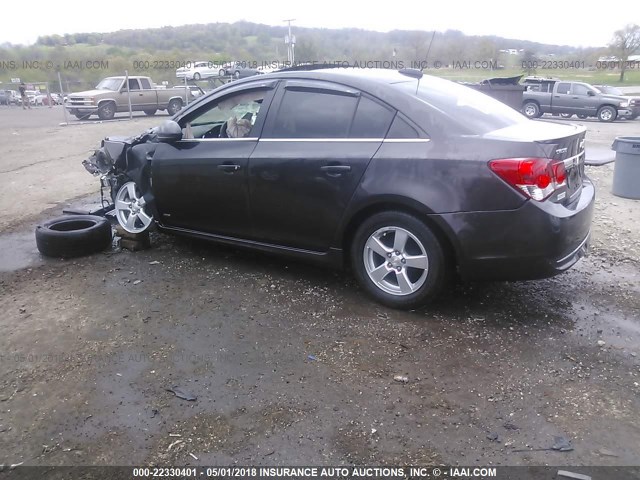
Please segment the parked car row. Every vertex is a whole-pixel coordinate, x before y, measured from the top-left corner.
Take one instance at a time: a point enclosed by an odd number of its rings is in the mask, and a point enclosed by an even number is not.
[[[64,100],[63,96],[57,93],[52,93],[48,94],[33,90],[25,90],[30,105],[39,106],[50,106],[62,104]],[[22,98],[17,90],[0,90],[0,105],[22,105]]]
[[[215,77],[232,77],[238,79],[265,73],[258,68],[253,68],[245,62],[227,62],[222,64],[214,62],[204,61],[198,61],[188,66],[176,69],[176,78],[184,78],[197,81]]]

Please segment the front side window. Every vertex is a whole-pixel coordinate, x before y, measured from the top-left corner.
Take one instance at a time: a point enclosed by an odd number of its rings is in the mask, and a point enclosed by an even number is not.
[[[580,84],[574,84],[573,89],[573,94],[576,95],[583,96],[587,96],[588,94],[589,89],[585,86]]]
[[[144,89],[151,89],[151,87],[149,79],[145,78],[141,78],[140,81],[143,90]]]
[[[140,90],[140,87],[137,79],[129,79],[128,82],[129,89],[130,91],[135,90]]]
[[[203,109],[198,110],[194,117],[189,118],[184,125],[184,139],[215,138],[238,138],[249,137],[258,117],[261,113],[262,103],[266,94],[266,90],[253,90],[234,94],[208,105]]]
[[[571,84],[569,83],[559,83],[557,89],[557,93],[560,94],[569,94],[571,89]]]

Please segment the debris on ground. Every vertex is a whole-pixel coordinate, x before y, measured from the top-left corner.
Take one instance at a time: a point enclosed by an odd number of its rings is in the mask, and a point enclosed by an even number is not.
[[[612,451],[607,449],[602,448],[595,451],[596,454],[603,456],[615,457],[619,457],[619,455]]]
[[[587,475],[566,471],[562,470],[558,470],[557,475],[563,477],[570,478],[578,480],[591,480],[592,478],[593,477]]]
[[[492,441],[500,443],[501,441],[501,440],[498,434],[493,432],[488,434],[487,434],[486,438]]]
[[[554,443],[552,447],[550,447],[554,450],[565,452],[568,451],[572,451],[573,449],[572,444],[571,446],[570,440],[562,436],[554,436]]]
[[[562,436],[554,436],[554,441],[553,445],[549,448],[537,448],[519,449],[511,451],[514,453],[530,452],[539,451],[551,451],[553,450],[562,452],[566,452],[573,451],[573,447],[568,439]]]
[[[393,377],[394,381],[401,383],[407,383],[409,382],[409,378],[406,376],[400,375],[396,375]]]
[[[189,401],[195,401],[197,398],[194,394],[188,391],[183,389],[180,387],[175,386],[171,388],[168,388],[165,390],[174,393],[176,397]]]
[[[313,355],[308,355],[307,358],[308,360],[313,361],[317,361],[317,357]]]

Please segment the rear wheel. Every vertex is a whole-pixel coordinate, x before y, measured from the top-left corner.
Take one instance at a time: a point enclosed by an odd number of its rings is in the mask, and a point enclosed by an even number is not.
[[[587,117],[588,116],[583,114],[579,114],[576,116],[580,119],[586,119]]]
[[[604,122],[612,122],[616,119],[617,115],[617,110],[610,106],[602,106],[598,111],[597,116],[599,121]]]
[[[167,109],[167,112],[172,116],[179,112],[182,108],[182,101],[179,99],[174,99],[169,102]]]
[[[527,102],[523,105],[522,112],[529,118],[537,118],[541,116],[540,108],[536,102]]]
[[[435,297],[442,287],[446,277],[446,269],[444,251],[438,239],[428,227],[414,216],[402,212],[390,211],[376,214],[369,218],[358,228],[351,246],[351,259],[356,277],[363,288],[373,297],[381,303],[394,308],[408,309],[417,307]]]
[[[560,114],[560,115],[562,119],[563,118],[568,119],[573,117],[573,114],[569,113],[564,113]]]
[[[193,76],[193,78],[195,81],[199,81],[201,78],[201,77],[200,73],[196,72],[195,72]]]

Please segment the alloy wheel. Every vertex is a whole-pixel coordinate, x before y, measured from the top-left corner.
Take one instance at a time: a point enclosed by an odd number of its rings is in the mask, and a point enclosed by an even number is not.
[[[364,245],[363,258],[366,272],[373,283],[380,289],[389,294],[400,296],[408,295],[418,290],[426,281],[429,269],[429,260],[424,246],[415,235],[401,227],[388,226],[379,229],[370,235]]]
[[[119,190],[115,199],[115,207],[117,220],[124,230],[130,233],[142,233],[150,226],[153,220],[153,216],[145,212],[146,202],[139,192],[134,182],[126,182]]]

